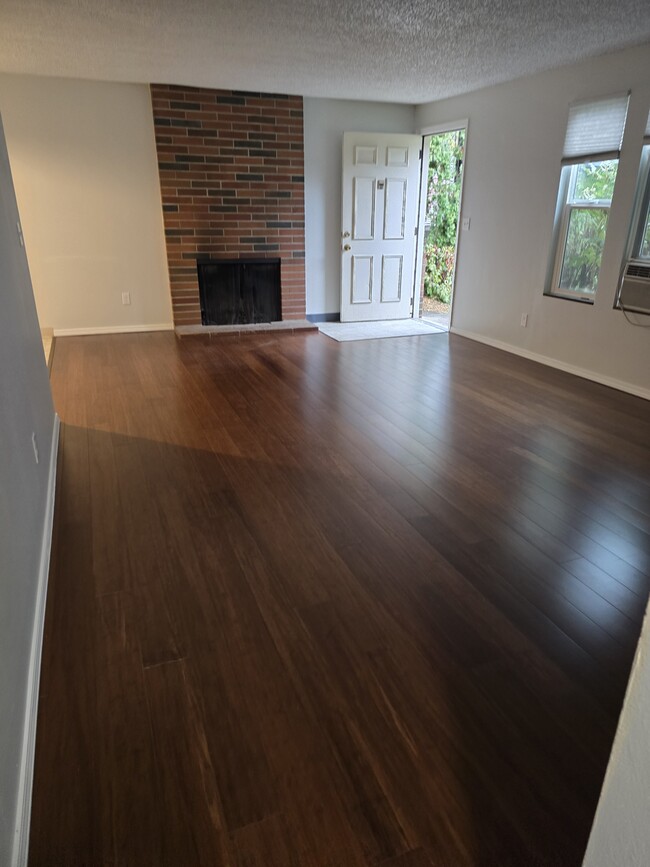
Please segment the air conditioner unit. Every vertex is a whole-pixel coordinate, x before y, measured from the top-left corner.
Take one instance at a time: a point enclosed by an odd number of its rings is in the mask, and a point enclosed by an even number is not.
[[[631,260],[625,265],[618,301],[619,306],[627,311],[650,314],[650,265],[639,261]]]

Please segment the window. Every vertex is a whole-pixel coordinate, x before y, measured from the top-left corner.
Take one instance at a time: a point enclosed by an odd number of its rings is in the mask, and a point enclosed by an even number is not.
[[[595,295],[606,232],[609,212],[618,163],[616,159],[570,167],[568,174],[568,189],[561,230],[563,249],[558,264],[555,286],[559,293],[589,299]]]
[[[546,293],[592,303],[596,292],[610,209],[618,166],[619,153],[627,114],[628,95],[571,105],[565,140],[554,230],[553,254]]]
[[[615,307],[623,310],[626,318],[634,324],[641,324],[630,319],[629,312],[650,314],[650,114],[646,126],[631,224],[615,303]]]
[[[650,263],[650,114],[649,114],[645,132],[636,198],[631,229],[626,258]]]

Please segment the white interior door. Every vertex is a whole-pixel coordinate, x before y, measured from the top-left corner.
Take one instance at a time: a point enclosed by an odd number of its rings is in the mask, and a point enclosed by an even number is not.
[[[421,163],[420,156],[422,141],[420,136],[400,134],[349,133],[343,135],[342,218],[341,257],[341,321],[381,320],[406,318],[411,316]]]

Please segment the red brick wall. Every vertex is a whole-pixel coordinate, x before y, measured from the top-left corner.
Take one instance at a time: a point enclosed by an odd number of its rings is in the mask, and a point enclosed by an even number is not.
[[[174,320],[177,325],[201,323],[196,258],[281,258],[282,319],[305,318],[303,101],[300,97],[153,84],[151,90]]]

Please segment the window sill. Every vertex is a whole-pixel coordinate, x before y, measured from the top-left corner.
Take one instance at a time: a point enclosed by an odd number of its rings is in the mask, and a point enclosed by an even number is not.
[[[544,292],[544,297],[570,301],[593,306],[595,302],[593,298],[582,297],[551,292]]]

